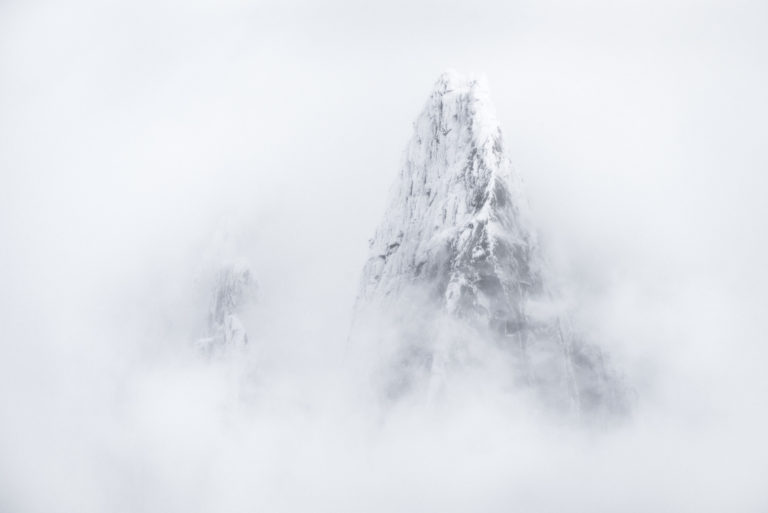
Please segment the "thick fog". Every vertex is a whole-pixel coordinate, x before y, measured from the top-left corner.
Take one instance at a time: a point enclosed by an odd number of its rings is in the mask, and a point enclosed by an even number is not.
[[[761,2],[555,2],[279,2],[217,1],[55,2],[10,0],[0,3],[0,506],[1,512],[263,512],[764,511],[768,508],[768,427],[765,323],[768,258],[766,188],[768,99],[768,8]],[[528,397],[487,386],[497,376],[472,373],[436,402],[414,398],[384,405],[367,387],[372,355],[351,348],[348,338],[360,273],[416,118],[440,72],[447,68],[485,74],[515,169],[522,177],[542,245],[577,328],[606,352],[634,391],[631,414],[609,422],[587,422],[547,415]],[[255,303],[243,320],[250,340],[246,349],[206,358],[193,344],[204,333],[211,277],[218,265],[246,261],[258,283]]]

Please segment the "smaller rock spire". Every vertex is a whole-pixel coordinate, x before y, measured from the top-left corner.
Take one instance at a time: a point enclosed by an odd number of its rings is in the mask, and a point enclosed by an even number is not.
[[[223,265],[217,272],[210,301],[206,336],[198,340],[197,344],[205,352],[209,354],[232,348],[243,347],[249,342],[246,330],[241,319],[242,312],[255,300],[257,285],[249,268],[241,264]]]

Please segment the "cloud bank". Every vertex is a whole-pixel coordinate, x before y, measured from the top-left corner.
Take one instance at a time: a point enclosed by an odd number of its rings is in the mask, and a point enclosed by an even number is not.
[[[766,73],[765,7],[758,3],[603,3],[515,2],[384,4],[364,8],[346,3],[172,2],[122,4],[7,2],[0,7],[0,325],[0,509],[11,511],[553,511],[761,511],[768,505],[761,476],[766,475],[764,341],[766,234],[764,126]],[[545,417],[526,397],[493,391],[484,377],[471,375],[447,399],[436,403],[405,402],[385,411],[366,393],[366,367],[348,351],[347,338],[359,273],[411,126],[436,76],[447,67],[485,72],[514,164],[526,183],[536,224],[580,328],[606,349],[637,390],[637,404],[630,419],[620,425],[583,427]],[[259,282],[258,300],[244,321],[253,342],[245,352],[207,361],[191,345],[204,329],[207,271],[218,261],[245,257]]]

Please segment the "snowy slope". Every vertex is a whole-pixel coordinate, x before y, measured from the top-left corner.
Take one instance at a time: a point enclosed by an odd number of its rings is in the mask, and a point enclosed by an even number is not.
[[[573,409],[614,408],[619,401],[618,383],[606,373],[601,352],[578,342],[568,329],[568,320],[545,307],[553,301],[544,279],[543,262],[527,217],[525,203],[517,176],[513,173],[484,81],[449,71],[440,76],[424,109],[418,118],[383,220],[370,243],[370,256],[364,268],[357,302],[354,334],[364,325],[378,332],[379,343],[397,347],[392,354],[390,393],[398,394],[412,387],[422,377],[432,382],[460,363],[458,355],[473,350],[468,346],[491,343],[512,357],[509,371],[518,381],[540,390],[548,401]]]

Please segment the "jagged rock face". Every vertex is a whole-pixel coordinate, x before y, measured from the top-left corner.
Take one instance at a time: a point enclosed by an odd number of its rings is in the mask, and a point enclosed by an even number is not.
[[[256,284],[249,269],[241,265],[226,265],[219,269],[216,275],[208,312],[207,333],[205,337],[199,339],[198,344],[205,352],[211,353],[231,348],[244,347],[248,342],[248,337],[240,316],[243,311],[255,298]]]
[[[405,160],[384,220],[371,242],[371,257],[364,269],[360,303],[396,300],[402,289],[419,282],[448,312],[475,320],[514,325],[524,321],[519,299],[532,290],[541,289],[541,278],[534,259],[535,245],[531,232],[525,227],[521,208],[523,204],[503,148],[502,137],[485,88],[481,82],[465,78],[453,73],[445,73],[439,80],[424,110],[415,123],[415,132],[407,148]]]
[[[552,302],[543,277],[542,259],[529,224],[519,182],[505,152],[501,133],[484,82],[449,71],[440,77],[422,113],[418,117],[384,219],[370,242],[371,253],[363,272],[357,304],[355,325],[366,324],[379,332],[379,343],[397,346],[390,356],[388,395],[398,395],[411,388],[421,377],[432,381],[447,374],[478,341],[501,347],[510,358],[509,370],[517,382],[535,386],[551,402],[574,409],[609,408],[617,401],[599,351],[579,343],[569,330],[567,319],[535,306]]]

